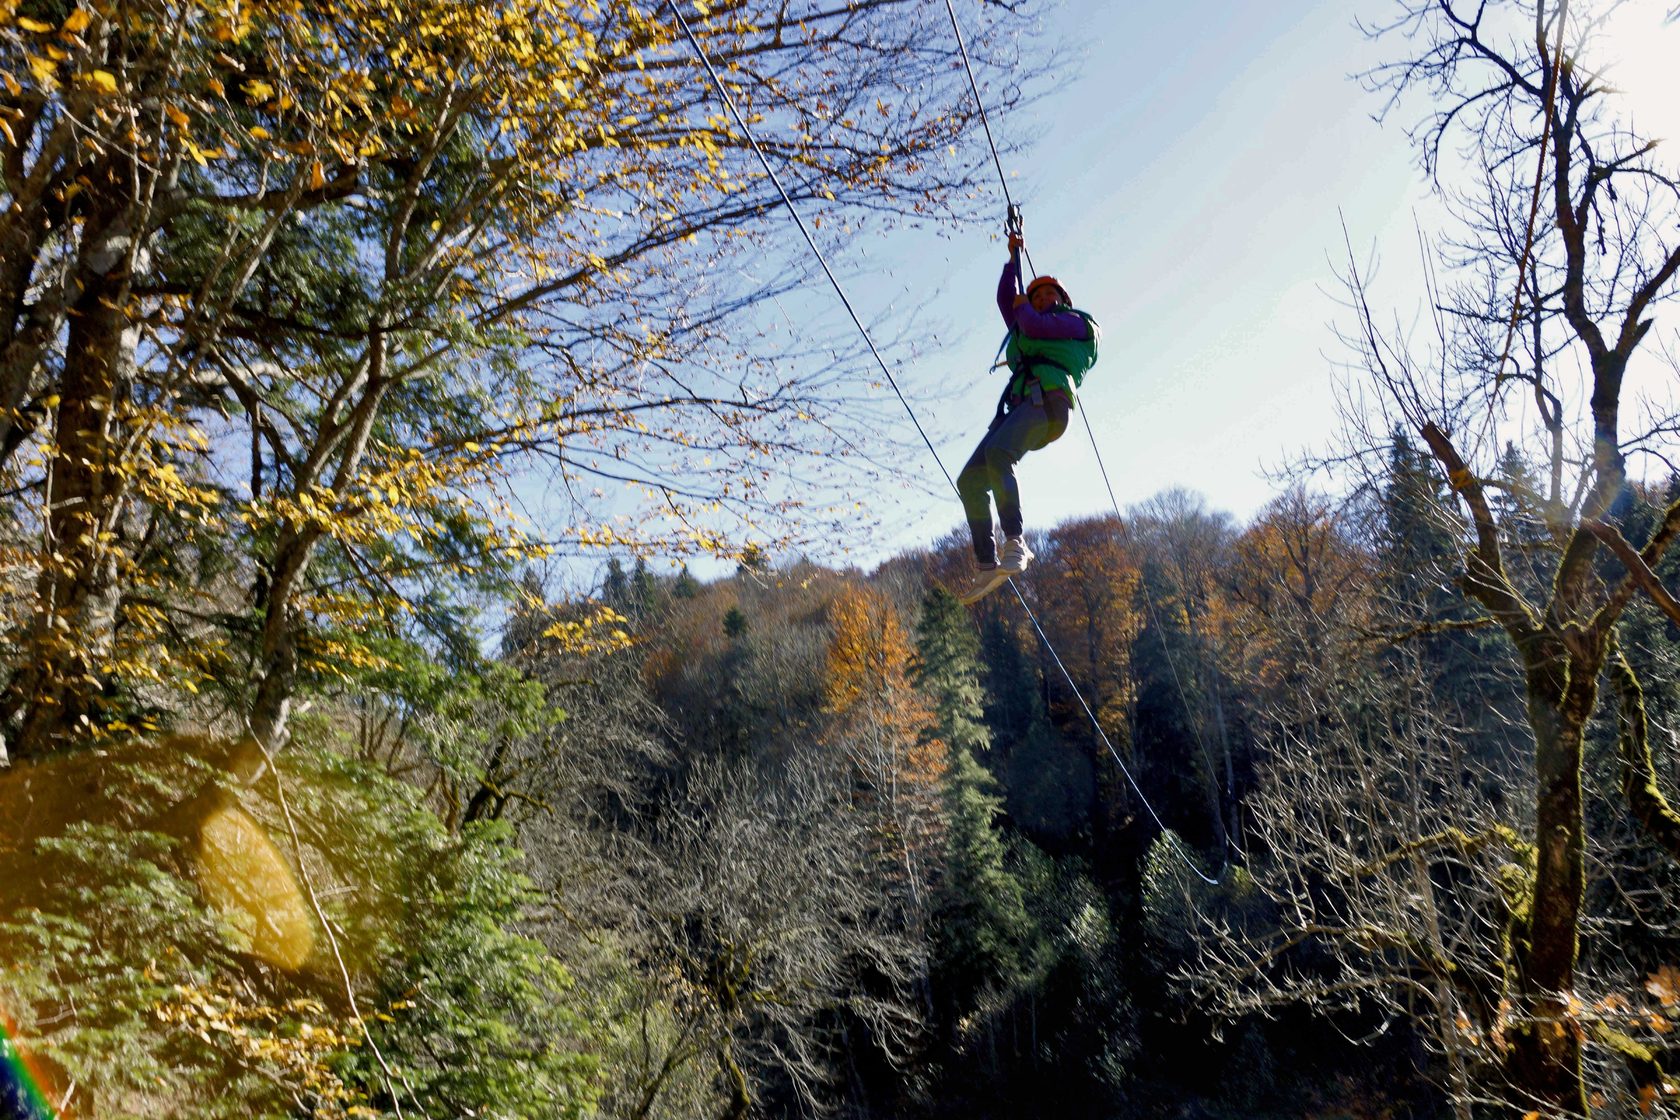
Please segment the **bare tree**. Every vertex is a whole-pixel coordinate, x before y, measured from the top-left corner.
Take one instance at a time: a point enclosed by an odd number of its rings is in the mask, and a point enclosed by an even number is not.
[[[1452,216],[1451,234],[1427,245],[1431,339],[1424,343],[1402,324],[1378,321],[1363,268],[1349,266],[1355,366],[1379,387],[1386,403],[1377,453],[1396,422],[1419,434],[1458,504],[1459,589],[1480,611],[1455,623],[1502,631],[1520,665],[1533,808],[1495,820],[1435,781],[1386,786],[1361,768],[1339,779],[1342,806],[1389,801],[1387,827],[1368,836],[1328,821],[1277,819],[1276,843],[1319,852],[1347,898],[1369,899],[1368,890],[1412,891],[1416,897],[1383,899],[1377,910],[1416,919],[1403,927],[1365,923],[1366,907],[1317,922],[1301,893],[1280,896],[1302,908],[1300,925],[1349,952],[1410,962],[1381,981],[1382,968],[1355,970],[1325,983],[1326,994],[1399,983],[1414,992],[1461,1081],[1476,1063],[1454,1031],[1461,1014],[1494,1048],[1484,1056],[1497,1073],[1480,1084],[1518,1112],[1585,1116],[1594,1107],[1582,1058],[1589,1044],[1621,1057],[1634,1080],[1655,1093],[1664,1055],[1584,1011],[1580,965],[1590,835],[1583,793],[1586,733],[1608,679],[1620,714],[1623,807],[1671,857],[1680,857],[1680,820],[1653,769],[1640,679],[1618,644],[1618,623],[1641,590],[1677,620],[1680,607],[1652,571],[1680,530],[1680,501],[1665,505],[1644,541],[1629,543],[1617,521],[1635,452],[1668,462],[1677,430],[1671,401],[1640,402],[1632,387],[1680,266],[1680,184],[1654,144],[1628,126],[1607,79],[1591,62],[1606,20],[1636,11],[1614,1],[1594,7],[1562,0],[1461,5],[1454,0],[1401,0],[1391,21],[1372,31],[1400,56],[1365,76],[1391,111],[1421,96],[1429,106],[1410,133]],[[1373,740],[1427,753],[1452,727],[1410,728],[1421,708],[1402,698],[1387,707],[1405,718]],[[1544,527],[1544,579],[1526,580],[1512,563],[1512,543],[1534,520]],[[1280,748],[1273,795],[1294,802],[1335,794],[1299,784]],[[1505,441],[1518,441],[1539,471],[1532,485],[1499,470]],[[1344,721],[1332,745],[1353,753],[1365,724]],[[1442,806],[1408,807],[1407,798],[1443,798]]]
[[[744,1120],[766,1085],[781,1083],[811,1112],[824,1112],[832,1103],[833,1063],[843,1045],[856,1046],[862,1034],[893,1059],[906,1053],[919,1021],[912,989],[924,972],[921,946],[898,929],[870,828],[852,804],[852,778],[843,763],[801,755],[771,774],[748,765],[705,761],[694,766],[682,794],[660,812],[646,839],[649,862],[643,867],[650,952],[672,971],[674,996],[684,1016],[693,1051],[716,1063],[726,1093],[725,1120]]]
[[[1505,959],[1532,859],[1526,826],[1507,824],[1480,761],[1466,749],[1464,729],[1446,720],[1416,647],[1391,651],[1378,665],[1358,656],[1353,641],[1329,642],[1297,669],[1300,695],[1311,699],[1273,722],[1261,741],[1266,757],[1257,791],[1248,798],[1251,887],[1264,905],[1250,898],[1240,908],[1204,897],[1195,964],[1181,978],[1196,996],[1234,1017],[1303,1003],[1330,1015],[1375,1019],[1377,1035],[1396,1022],[1414,1025],[1443,1061],[1444,1082],[1463,1120],[1498,1078],[1502,1048],[1511,1025]]]

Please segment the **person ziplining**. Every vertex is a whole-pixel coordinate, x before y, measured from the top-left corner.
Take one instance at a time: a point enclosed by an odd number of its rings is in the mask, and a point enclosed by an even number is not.
[[[1024,243],[1017,214],[1013,207],[1008,233],[1009,256],[999,280],[996,300],[1009,333],[1003,351],[1010,375],[989,428],[955,481],[972,537],[977,573],[960,600],[971,605],[1026,568],[1034,556],[1023,539],[1023,518],[1014,466],[1030,451],[1036,451],[1057,440],[1066,430],[1078,387],[1096,360],[1101,329],[1090,315],[1074,308],[1066,290],[1053,276],[1039,276],[1021,290],[1021,256]],[[995,540],[991,510],[994,497],[1004,538],[1001,551]]]
[[[999,308],[1011,330],[1003,348],[1010,356],[1011,376],[997,415],[975,455],[986,461],[989,447],[997,447],[1004,467],[994,482],[989,468],[977,475],[968,491],[953,479],[865,325],[681,9],[671,0],[669,7],[732,120],[748,140],[764,172],[858,330],[872,356],[943,475],[969,508],[969,492],[977,495],[971,525],[983,518],[984,532],[975,532],[976,557],[986,578],[981,538],[991,543],[990,494],[999,493],[1000,517],[1005,519],[1008,558],[1024,568],[1031,556],[1021,538],[1019,502],[1011,469],[1024,454],[1051,443],[1049,415],[1044,406],[1046,384],[1066,398],[1055,435],[1059,437],[1075,404],[1074,393],[1095,361],[1099,330],[1093,318],[1073,308],[1065,290],[1051,277],[1038,278],[1029,293],[1020,292],[1021,214],[1010,195],[951,0],[945,0],[951,23],[999,175],[1007,208],[1010,260],[999,286]],[[1165,836],[1171,837],[1180,860],[1200,881],[1217,886],[1223,876],[1209,877],[1156,811],[1044,631],[1024,594],[1015,586],[1016,600],[1096,733],[1135,794]],[[1046,337],[1044,326],[1051,316],[1073,316],[1086,327],[1070,338]],[[1002,572],[979,595],[1007,581],[1012,573],[1002,568],[994,551],[990,556],[993,573]],[[1021,428],[999,435],[1015,411],[1022,411]],[[1000,450],[1017,438],[1020,442],[1012,456]],[[1027,430],[1042,412],[1042,431]]]

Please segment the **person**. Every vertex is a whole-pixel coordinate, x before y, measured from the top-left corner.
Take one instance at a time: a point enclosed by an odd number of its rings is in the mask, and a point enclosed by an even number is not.
[[[1043,448],[1062,436],[1075,403],[1075,391],[1096,360],[1100,329],[1091,315],[1075,309],[1067,292],[1053,276],[1040,276],[1020,292],[1020,258],[1023,241],[1017,232],[1009,234],[1009,256],[997,286],[997,305],[1009,331],[1004,354],[1011,374],[990,427],[956,479],[971,537],[978,571],[962,600],[972,603],[1027,567],[1033,556],[1023,540],[1023,519],[1014,467],[1027,452]],[[994,497],[1005,540],[1000,551],[994,538],[991,506]]]

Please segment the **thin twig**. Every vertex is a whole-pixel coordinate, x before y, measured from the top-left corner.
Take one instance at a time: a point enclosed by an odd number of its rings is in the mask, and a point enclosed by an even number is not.
[[[390,1066],[374,1038],[360,1010],[351,979],[334,930],[321,904],[304,859],[300,836],[295,819],[290,809],[277,761],[267,746],[252,734],[252,740],[262,752],[274,779],[277,801],[288,826],[296,866],[313,910],[325,933],[342,978],[350,1011],[381,1068],[399,1120],[403,1117],[400,1094],[396,1090],[396,1080],[400,1079],[420,1116],[427,1116],[406,1076]]]
[[[1564,28],[1568,10],[1568,0],[1562,0],[1558,11],[1554,53],[1547,89],[1545,116],[1533,189],[1527,222],[1523,251],[1520,259],[1515,296],[1500,359],[1495,368],[1495,385],[1504,378],[1503,370],[1509,358],[1522,303],[1523,288],[1533,246],[1534,232],[1556,105],[1557,94],[1561,79]]]

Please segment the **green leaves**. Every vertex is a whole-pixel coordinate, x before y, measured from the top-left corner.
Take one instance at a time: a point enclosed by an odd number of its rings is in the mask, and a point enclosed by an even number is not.
[[[413,902],[399,939],[405,949],[389,972],[384,1001],[394,1009],[373,1031],[388,1052],[404,1056],[404,1072],[417,1097],[471,1113],[575,1118],[591,1115],[600,1091],[600,1065],[594,1054],[597,1038],[607,1029],[599,1013],[576,994],[571,976],[541,944],[514,931],[538,898],[518,866],[521,857],[505,824],[479,825],[417,867],[411,886]]]

